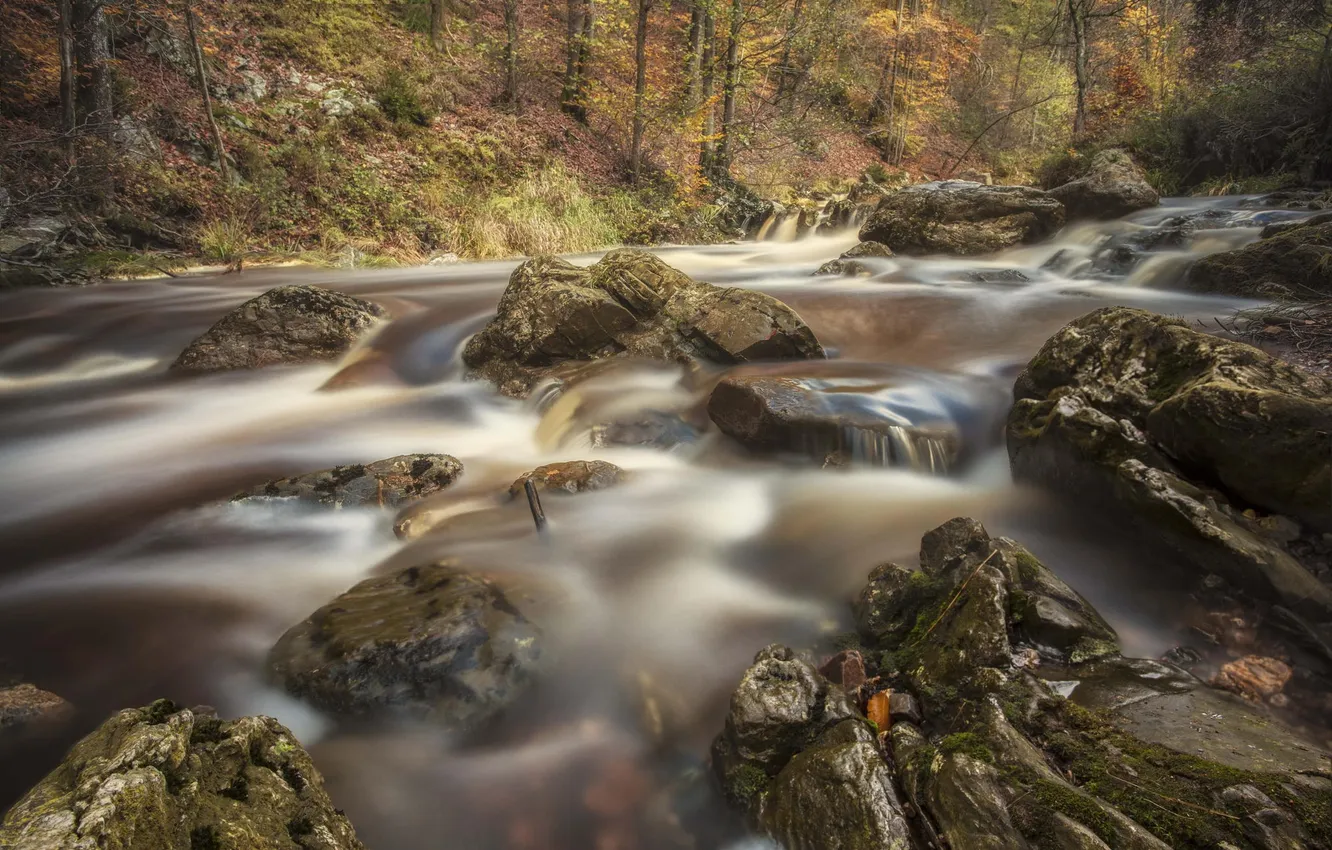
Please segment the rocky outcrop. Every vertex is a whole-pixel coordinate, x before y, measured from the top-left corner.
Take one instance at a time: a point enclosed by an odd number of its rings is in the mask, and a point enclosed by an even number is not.
[[[922,538],[919,572],[890,564],[875,569],[855,608],[869,679],[846,696],[878,724],[868,729],[858,718],[817,721],[818,709],[837,690],[787,650],[764,650],[737,690],[726,730],[714,745],[713,762],[733,804],[750,815],[750,823],[788,848],[875,846],[1085,850],[1316,847],[1332,839],[1332,782],[1324,778],[1329,757],[1269,716],[1165,663],[1122,658],[1113,632],[1088,603],[1017,542],[989,535],[976,521],[959,517]],[[782,734],[765,734],[737,768],[736,728],[780,729]],[[806,777],[825,780],[816,792],[791,793]],[[911,812],[905,820],[875,816],[878,811]],[[887,824],[909,826],[909,833],[894,832]],[[911,710],[885,710],[895,702]],[[854,793],[858,808],[843,802]]]
[[[184,349],[169,368],[181,372],[208,372],[251,369],[280,365],[296,365],[335,360],[347,352],[368,331],[387,315],[384,309],[372,303],[314,286],[301,285],[278,287],[244,303],[226,315]]]
[[[863,259],[886,259],[894,256],[892,250],[885,245],[875,242],[860,242],[834,260],[826,262],[816,270],[815,275],[871,275],[875,270],[871,264],[858,262]]]
[[[935,254],[974,255],[990,253],[1019,244],[1034,242],[1052,235],[1064,222],[1063,205],[1042,190],[1018,186],[990,186],[958,181],[947,181],[919,185],[900,190],[883,199],[860,231],[861,240],[883,243],[897,253],[909,255]]]
[[[288,498],[342,508],[366,505],[397,508],[435,493],[450,485],[462,475],[463,467],[457,459],[447,455],[403,455],[367,464],[352,464],[273,481],[237,495],[232,501],[241,501],[260,498]]]
[[[1236,251],[1218,253],[1201,258],[1191,266],[1181,286],[1190,291],[1214,293],[1254,298],[1284,298],[1305,299],[1332,294],[1332,221],[1289,227]]]
[[[884,416],[882,404],[866,403],[870,387],[858,395],[852,387],[829,386],[827,381],[757,375],[727,377],[719,383],[708,400],[708,415],[721,431],[753,451],[801,454],[822,460],[830,455],[845,455],[849,460],[884,466],[901,466],[943,473],[958,464],[963,450],[963,436],[951,421],[922,419],[913,423],[906,415]]]
[[[1139,210],[1157,206],[1160,200],[1159,195],[1147,180],[1143,171],[1124,150],[1112,149],[1100,152],[1093,157],[1083,176],[1050,190],[1049,194],[1065,206],[1068,219],[1108,219],[1117,218]]]
[[[1332,486],[1332,382],[1304,373],[1252,347],[1194,331],[1181,322],[1134,309],[1105,307],[1073,322],[1050,339],[1018,379],[1006,436],[1015,477],[1041,483],[1073,498],[1120,511],[1196,573],[1197,578],[1215,572],[1248,591],[1326,621],[1332,620],[1332,590],[1312,576],[1275,538],[1262,532],[1263,521],[1255,512],[1288,517],[1317,532],[1332,530],[1332,506],[1326,496]]]
[[[45,778],[9,811],[0,827],[0,846],[14,850],[49,850],[55,848],[118,848],[138,850],[195,850],[231,848],[326,850],[363,850],[350,823],[328,798],[318,771],[291,732],[271,718],[253,716],[225,722],[204,709],[181,709],[164,700],[149,707],[121,711],[76,745],[58,768]]]
[[[366,579],[285,633],[268,655],[270,677],[292,694],[333,715],[358,716],[394,713],[426,718],[450,728],[471,728],[491,718],[517,697],[532,678],[540,657],[540,633],[492,582],[449,561]]]
[[[554,257],[539,257],[521,264],[514,272],[499,303],[496,317],[466,345],[463,359],[474,375],[494,382],[505,395],[525,396],[538,379],[560,374],[561,368],[608,357],[627,356],[677,362],[700,361],[725,365],[760,360],[824,358],[823,348],[795,311],[767,295],[749,290],[719,287],[695,281],[646,251],[623,249],[610,252],[591,267],[577,267]]]

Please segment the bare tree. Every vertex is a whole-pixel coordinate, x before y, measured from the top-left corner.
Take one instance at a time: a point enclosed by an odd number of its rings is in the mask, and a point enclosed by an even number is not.
[[[744,19],[743,0],[732,0],[731,4],[724,79],[722,128],[719,148],[714,166],[719,173],[729,171],[734,153],[735,120],[740,71],[740,37]]]
[[[1092,85],[1091,48],[1090,28],[1096,20],[1120,16],[1128,5],[1128,0],[1065,0],[1073,39],[1074,71],[1076,87],[1076,106],[1073,131],[1075,138],[1085,134],[1087,122],[1087,97]]]
[[[715,20],[715,11],[710,0],[704,0],[707,4],[704,9],[702,25],[702,38],[703,44],[701,56],[702,75],[701,84],[701,97],[705,110],[700,147],[700,166],[705,174],[711,174],[714,164],[715,108],[712,102],[715,86]]]
[[[685,70],[686,80],[686,106],[690,109],[697,108],[701,95],[701,74],[703,43],[703,32],[704,4],[707,0],[693,0],[690,4],[690,22],[686,47],[687,53]]]
[[[58,0],[58,50],[60,70],[60,88],[61,128],[67,153],[73,153],[73,136],[77,123],[75,99],[75,82],[73,20],[72,0]]]
[[[799,31],[804,3],[803,0],[794,0],[793,7],[783,41],[782,51],[778,66],[778,83],[775,95],[775,99],[780,105],[795,85],[796,75],[791,65],[792,59],[792,47]]]
[[[78,109],[84,122],[106,137],[110,136],[114,117],[111,80],[111,54],[110,27],[104,7],[104,0],[71,0],[72,27],[77,75],[75,88]]]
[[[198,27],[191,0],[184,0],[185,17],[195,65],[196,76],[203,102],[204,110],[213,140],[218,161],[219,174],[225,183],[229,178],[229,171],[227,163],[227,154],[219,127],[213,114],[207,71],[198,35]]]
[[[641,173],[642,146],[645,118],[644,107],[646,84],[646,46],[649,15],[654,0],[638,0],[638,8],[635,47],[635,61],[636,65],[634,111],[631,150],[631,163],[632,181],[635,186],[639,185]]]
[[[433,49],[441,52],[444,48],[444,37],[446,13],[447,9],[446,4],[447,0],[430,0],[431,19],[430,26],[430,39]]]
[[[562,110],[584,123],[587,119],[587,87],[588,81],[587,66],[592,42],[595,13],[593,0],[568,0],[567,25],[566,67],[560,102]]]
[[[519,111],[519,84],[518,61],[520,27],[519,10],[521,0],[503,0],[503,12],[506,31],[506,40],[504,52],[505,82],[503,97],[504,104],[514,111]]]

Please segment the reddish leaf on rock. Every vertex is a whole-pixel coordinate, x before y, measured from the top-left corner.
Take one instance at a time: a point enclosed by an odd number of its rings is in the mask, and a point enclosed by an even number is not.
[[[866,680],[864,662],[860,652],[853,650],[844,650],[831,657],[820,669],[820,673],[832,682],[841,685],[848,691],[853,691],[861,686]]]
[[[890,726],[890,720],[889,699],[891,691],[882,691],[873,695],[869,699],[866,712],[868,719],[881,730],[887,730]]]

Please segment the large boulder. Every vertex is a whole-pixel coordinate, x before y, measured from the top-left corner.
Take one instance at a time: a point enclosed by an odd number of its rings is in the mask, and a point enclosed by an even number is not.
[[[1139,210],[1157,206],[1160,200],[1159,195],[1147,180],[1143,171],[1124,150],[1110,149],[1099,153],[1093,157],[1083,176],[1050,190],[1049,194],[1064,205],[1069,219],[1108,219],[1117,218]]]
[[[239,494],[233,500],[240,501],[262,498],[289,498],[341,508],[368,505],[397,508],[435,493],[452,484],[463,473],[462,463],[449,455],[403,455],[366,464],[351,464],[272,481]]]
[[[73,747],[63,763],[13,806],[0,826],[0,847],[16,850],[50,850],[56,848],[102,848],[122,850],[200,850],[204,848],[244,848],[256,850],[363,850],[350,823],[325,792],[320,775],[292,733],[270,717],[247,717],[225,722],[203,709],[180,709],[163,699],[147,708],[123,710]]]
[[[1294,368],[1250,346],[1202,334],[1178,321],[1130,308],[1103,308],[1074,321],[1049,340],[1018,379],[1008,429],[1009,452],[1016,477],[1041,483],[1069,496],[1124,510],[1203,575],[1218,571],[1237,584],[1325,619],[1332,615],[1332,591],[1313,578],[1278,543],[1253,531],[1252,510],[1289,517],[1318,532],[1332,531],[1332,506],[1326,495],[1332,487],[1332,382]]]
[[[958,517],[926,534],[921,543],[921,569],[876,567],[858,605],[863,657],[878,661],[866,686],[914,694],[924,717],[894,719],[888,732],[897,783],[919,814],[913,822],[925,845],[1010,850],[1049,848],[1072,850],[1323,846],[1332,834],[1332,783],[1325,780],[1329,756],[1268,714],[1167,664],[1121,657],[1113,632],[1086,601],[1015,541],[991,537],[976,521]],[[1253,838],[1254,801],[1264,806],[1259,822],[1273,834],[1300,837],[1304,844],[1263,844]]]
[[[1287,228],[1238,250],[1213,254],[1199,259],[1191,266],[1182,283],[1183,288],[1194,291],[1258,298],[1288,298],[1305,299],[1332,294],[1332,221],[1318,223],[1308,223]]]
[[[207,372],[254,369],[278,365],[296,365],[336,360],[348,351],[368,331],[388,315],[384,309],[369,302],[315,286],[295,285],[275,288],[235,308],[184,349],[169,368],[182,372]]]
[[[447,561],[366,579],[288,631],[271,650],[268,661],[271,678],[291,693],[330,713],[347,716],[395,713],[431,720],[449,728],[471,728],[491,718],[513,701],[532,679],[541,654],[540,634],[494,583]]]
[[[975,255],[991,253],[1014,245],[1038,241],[1053,234],[1064,222],[1063,205],[1042,190],[1020,186],[991,186],[959,181],[944,181],[913,186],[899,191],[883,199],[860,231],[860,240],[884,243],[896,253],[910,255],[936,254]]]
[[[697,282],[643,250],[623,249],[610,252],[591,267],[577,267],[555,257],[537,257],[516,268],[499,302],[496,317],[465,345],[464,360],[477,376],[493,381],[505,395],[524,396],[536,381],[582,362],[621,355],[683,363],[698,361],[726,365],[761,360],[824,358],[824,351],[810,329],[791,308],[763,293]]]

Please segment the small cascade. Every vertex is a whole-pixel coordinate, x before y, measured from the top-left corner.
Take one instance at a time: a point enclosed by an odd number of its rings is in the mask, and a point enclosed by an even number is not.
[[[904,426],[891,425],[876,429],[852,426],[842,428],[839,449],[849,455],[849,460],[855,464],[878,467],[903,468],[934,475],[947,475],[952,465],[949,458],[956,454],[948,445],[944,435],[931,433]]]

